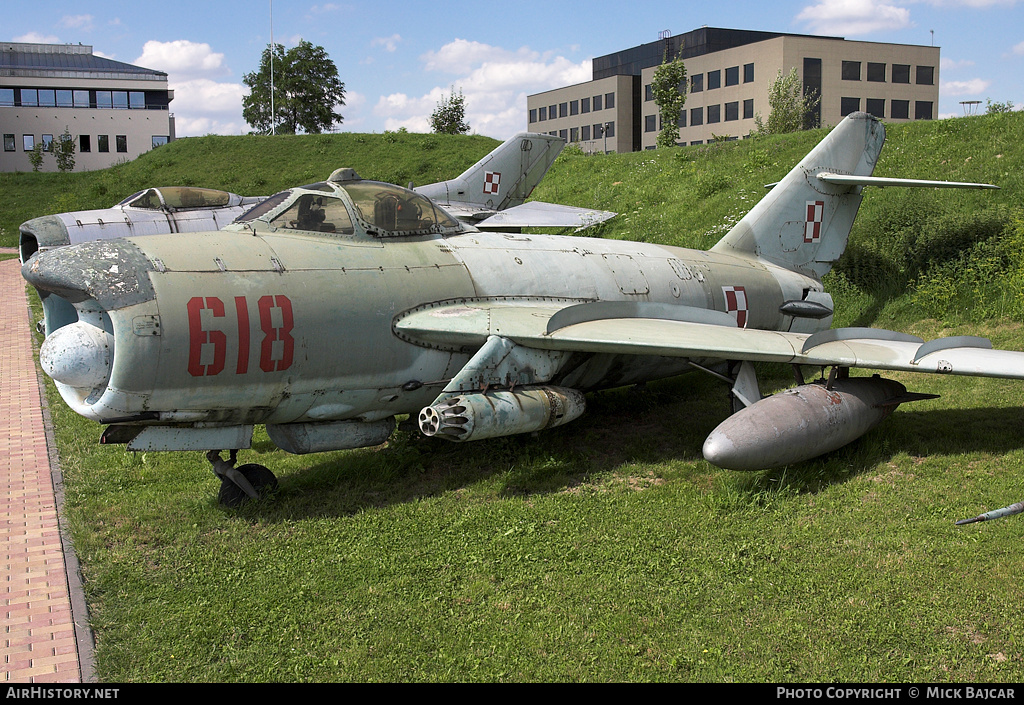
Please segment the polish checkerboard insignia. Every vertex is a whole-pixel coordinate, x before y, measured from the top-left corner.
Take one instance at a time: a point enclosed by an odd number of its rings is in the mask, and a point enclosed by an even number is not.
[[[806,204],[807,212],[805,224],[804,239],[804,243],[816,243],[820,241],[824,207],[824,201],[808,201]]]
[[[499,190],[501,175],[499,172],[485,172],[485,178],[483,192],[486,194],[498,194]]]
[[[741,286],[723,286],[722,289],[725,296],[726,308],[726,312],[732,315],[736,318],[738,327],[743,328],[746,326],[748,309],[748,303],[745,288]]]

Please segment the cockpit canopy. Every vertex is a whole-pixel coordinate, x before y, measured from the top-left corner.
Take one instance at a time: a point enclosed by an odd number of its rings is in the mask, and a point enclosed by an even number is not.
[[[184,187],[157,187],[138,192],[121,201],[116,205],[149,210],[167,210],[172,211],[219,208],[230,206],[243,205],[244,199],[240,196],[224,191],[206,188]]]
[[[355,235],[361,232],[376,238],[456,233],[464,229],[462,224],[427,198],[411,190],[381,182],[363,180],[350,169],[340,169],[327,181],[295,188],[272,196],[237,218],[231,226],[256,228],[263,224],[274,229],[324,233],[339,235]]]

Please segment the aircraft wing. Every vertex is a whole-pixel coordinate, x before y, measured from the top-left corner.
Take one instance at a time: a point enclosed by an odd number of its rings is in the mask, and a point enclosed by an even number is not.
[[[452,215],[482,229],[535,227],[544,228],[567,228],[584,229],[605,221],[617,215],[613,212],[575,207],[537,201],[533,201],[499,211],[484,208],[468,203],[450,203],[441,205]]]
[[[452,346],[479,347],[491,336],[501,336],[523,346],[544,350],[791,363],[812,366],[835,366],[1018,379],[1024,379],[1024,352],[994,350],[989,340],[968,335],[926,341],[906,334],[871,328],[832,329],[812,334],[737,328],[728,314],[683,306],[645,302],[603,302],[560,304],[552,302],[512,304],[506,302],[474,301],[435,305],[401,315],[394,325],[398,334],[426,343]]]

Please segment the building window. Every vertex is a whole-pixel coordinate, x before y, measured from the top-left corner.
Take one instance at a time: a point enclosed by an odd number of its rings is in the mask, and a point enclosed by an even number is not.
[[[14,107],[15,103],[14,88],[0,88],[0,106],[7,107]]]
[[[103,153],[109,152],[109,135],[98,135],[97,139],[98,145],[98,152]]]
[[[562,140],[567,141],[568,139],[568,131],[567,129],[564,129],[560,130],[558,135]]]
[[[657,130],[657,115],[649,115],[645,117],[645,132],[649,133]]]
[[[842,80],[861,81],[861,63],[852,61],[842,61]]]
[[[698,107],[699,108],[692,108],[690,111],[690,126],[696,126],[703,125],[703,109]]]
[[[557,118],[557,105],[550,105],[548,108],[548,113],[549,119],[553,120]]]
[[[53,134],[43,134],[41,137],[44,152],[53,152]]]
[[[579,127],[574,127],[570,129],[570,142],[579,142]]]
[[[739,120],[739,103],[737,100],[736,102],[725,103],[725,121],[735,121]]]
[[[80,135],[79,140],[79,153],[91,153],[91,139],[89,135]]]
[[[76,108],[90,108],[90,98],[88,90],[73,90],[73,106]]]
[[[537,110],[539,110],[539,121],[547,121],[547,107],[541,107]]]
[[[119,153],[127,153],[128,150],[127,145],[127,139],[126,135],[115,135],[116,147],[116,151]]]
[[[114,109],[128,109],[128,91],[114,91],[112,93]]]
[[[615,125],[614,121],[610,121],[605,124],[605,136],[610,137],[615,137]]]
[[[570,115],[574,116],[579,114],[579,100],[574,100],[569,103]]]
[[[910,100],[891,100],[891,119],[909,119],[909,110]]]
[[[591,125],[585,125],[580,128],[581,134],[581,141],[589,141],[591,138]]]
[[[589,96],[588,98],[582,98],[580,101],[581,109],[581,113],[584,114],[589,113],[591,109],[591,104]]]
[[[754,119],[754,103],[753,99],[748,99],[743,101],[743,119]]]
[[[653,90],[651,84],[646,84],[644,88],[645,88],[645,102],[653,101],[654,97],[653,96]]]
[[[605,108],[608,109],[613,109],[615,106],[615,92],[611,92],[605,94],[604,98]]]
[[[687,112],[684,108],[680,112],[679,118],[677,122],[678,127],[683,128],[687,127]]]
[[[529,123],[533,123],[537,122],[537,109],[529,109]]]
[[[592,126],[593,132],[593,139],[600,139],[604,136],[603,127],[601,124],[595,124]]]
[[[843,97],[841,100],[841,115],[846,116],[860,110],[860,99],[858,98]]]
[[[707,72],[707,86],[708,90],[717,89],[721,87],[721,71],[719,70]]]
[[[153,135],[152,138],[152,148],[156,148],[159,146],[166,145],[169,140],[169,136],[159,135]]]
[[[145,109],[145,96],[144,92],[129,92],[129,107],[132,109]]]
[[[743,68],[743,83],[750,83],[754,81],[754,63],[745,64]]]
[[[929,101],[915,101],[915,120],[929,120],[933,119],[933,103]]]
[[[3,146],[5,152],[11,152],[16,151],[16,140],[14,134],[3,134]]]
[[[892,82],[895,83],[910,84],[910,73],[911,65],[893,64],[892,69]]]
[[[568,102],[564,102],[559,104],[559,117],[564,118],[568,116]]]
[[[867,99],[866,104],[867,112],[877,118],[881,119],[885,117],[885,99]]]
[[[112,91],[96,91],[97,109],[111,109],[113,105]]]
[[[739,85],[739,66],[727,68],[725,71],[725,85],[730,86]]]
[[[56,107],[56,92],[52,89],[38,89],[38,107]]]
[[[872,82],[886,82],[886,64],[882,63],[868,62],[867,67],[867,81]]]
[[[703,80],[703,74],[696,74],[691,76],[690,85],[690,92],[693,93],[702,92],[704,83]]]
[[[919,85],[934,85],[934,67],[930,66],[917,66],[916,75],[916,83]]]
[[[598,95],[597,96],[593,96],[592,101],[592,108],[594,111],[598,111],[602,110],[602,96]]]
[[[74,107],[73,100],[73,94],[71,90],[56,90],[56,107]]]
[[[721,121],[721,105],[713,105],[707,106],[707,121],[709,124],[713,123],[717,123]]]
[[[35,140],[34,135],[23,135],[23,147],[24,151],[32,151],[35,145]]]
[[[20,105],[23,107],[38,107],[38,91],[34,89],[24,89],[20,89]]]

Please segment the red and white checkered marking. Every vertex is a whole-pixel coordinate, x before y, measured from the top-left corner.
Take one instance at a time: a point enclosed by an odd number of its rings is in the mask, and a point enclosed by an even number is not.
[[[806,205],[807,209],[804,238],[804,243],[816,243],[820,241],[822,223],[824,211],[824,201],[808,201]]]
[[[745,288],[741,286],[723,286],[722,289],[725,296],[726,308],[726,312],[730,314],[734,314],[737,321],[737,326],[741,328],[745,327],[747,321],[748,305]]]
[[[499,172],[485,172],[485,180],[483,190],[484,194],[498,194],[499,190],[501,175]]]

